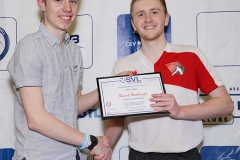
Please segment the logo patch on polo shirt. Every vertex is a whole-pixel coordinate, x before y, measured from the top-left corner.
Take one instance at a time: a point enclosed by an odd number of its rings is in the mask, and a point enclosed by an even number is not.
[[[167,68],[169,69],[172,74],[173,77],[175,74],[182,75],[186,72],[185,68],[182,66],[180,62],[171,62],[173,63],[166,64]]]

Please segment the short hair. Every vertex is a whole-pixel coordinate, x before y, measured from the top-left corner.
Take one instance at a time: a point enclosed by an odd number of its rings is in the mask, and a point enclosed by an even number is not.
[[[164,9],[164,13],[167,14],[168,12],[165,0],[159,0],[161,4],[162,4]],[[130,9],[131,19],[132,17],[133,6],[136,1],[140,1],[138,0],[132,0],[130,4]]]

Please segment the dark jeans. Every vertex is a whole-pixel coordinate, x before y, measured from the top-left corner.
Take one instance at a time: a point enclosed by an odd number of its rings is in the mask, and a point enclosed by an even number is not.
[[[129,160],[202,160],[201,156],[197,148],[192,149],[186,152],[178,153],[156,153],[152,152],[148,153],[144,153],[136,151],[135,150],[131,148],[129,154]]]
[[[76,160],[80,160],[80,157],[78,151],[76,153]]]

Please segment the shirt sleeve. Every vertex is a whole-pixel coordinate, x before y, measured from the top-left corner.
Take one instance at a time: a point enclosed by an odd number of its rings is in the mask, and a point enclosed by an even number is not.
[[[198,48],[197,53],[199,60],[197,61],[196,62],[197,65],[194,66],[196,66],[197,80],[198,85],[202,92],[203,91],[207,95],[216,88],[220,86],[224,85],[222,80],[220,76],[214,67],[205,55],[200,48]]]
[[[39,55],[37,49],[33,44],[31,40],[32,39],[24,39],[20,40],[15,49],[15,51],[12,57],[9,62],[8,66],[8,70],[10,75],[12,78],[16,88],[18,88],[26,86],[42,86],[42,60]]]

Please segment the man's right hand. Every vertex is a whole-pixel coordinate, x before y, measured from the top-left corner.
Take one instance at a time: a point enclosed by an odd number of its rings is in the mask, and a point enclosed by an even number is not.
[[[94,155],[94,160],[110,160],[112,155],[112,151],[111,147],[110,142],[107,138],[106,136],[98,136],[97,139],[98,137],[98,142],[97,146],[94,147],[93,150],[90,151],[90,154],[93,155]]]

